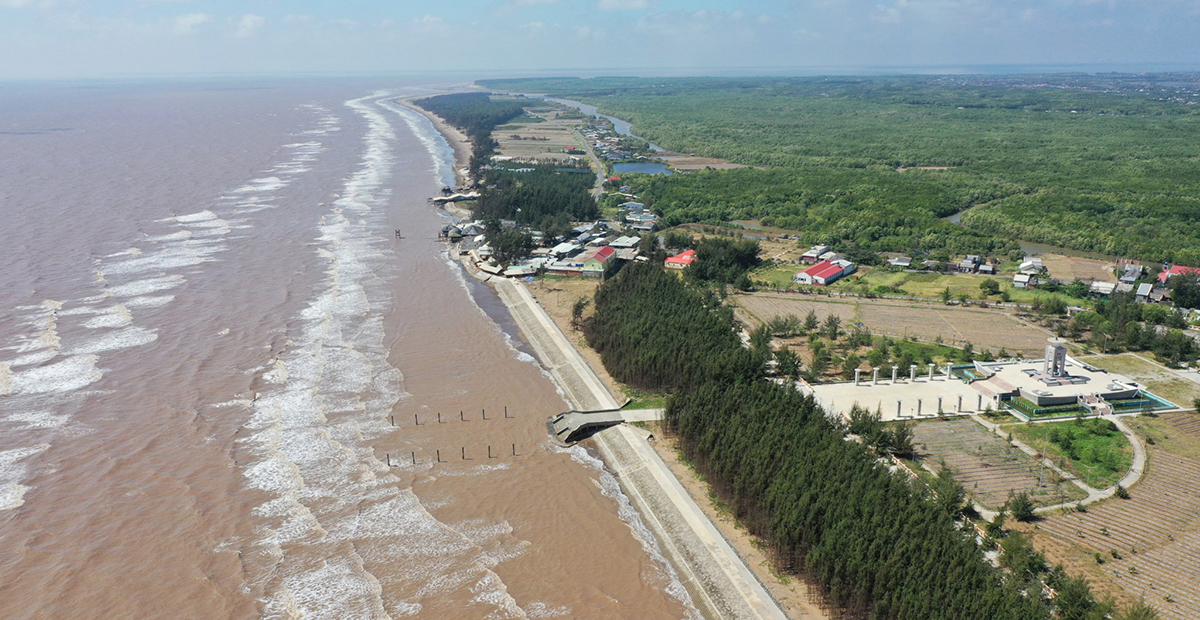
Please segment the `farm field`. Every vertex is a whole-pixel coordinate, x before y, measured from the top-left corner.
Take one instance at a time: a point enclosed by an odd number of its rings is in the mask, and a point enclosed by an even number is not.
[[[1123,375],[1146,386],[1152,393],[1181,407],[1191,409],[1194,399],[1200,398],[1200,383],[1184,377],[1177,372],[1133,354],[1126,353],[1117,355],[1104,355],[1086,356],[1079,359],[1091,365]]]
[[[532,108],[526,112],[531,115],[520,118],[508,124],[497,127],[492,136],[499,143],[498,156],[523,160],[536,160],[542,162],[566,162],[574,159],[585,162],[590,160],[586,155],[569,155],[562,152],[564,147],[582,147],[582,143],[576,135],[574,128],[582,122],[576,117],[564,117],[561,110],[542,108]]]
[[[1133,451],[1127,439],[1110,421],[1102,419],[1081,420],[1039,424],[1012,424],[1004,427],[1015,437],[1043,454],[1093,488],[1102,489],[1113,485],[1127,474],[1132,463]]]
[[[832,288],[860,292],[875,292],[880,286],[898,290],[894,293],[929,298],[939,298],[945,289],[949,289],[953,298],[957,299],[960,294],[965,294],[972,300],[981,300],[981,282],[991,279],[997,282],[1001,290],[1007,290],[1012,302],[1026,304],[1053,294],[1063,298],[1069,304],[1082,305],[1087,301],[1060,293],[1050,293],[1033,289],[1014,289],[1011,285],[1011,277],[967,274],[955,274],[894,271],[876,267],[863,267],[860,271],[833,284]],[[1001,301],[998,295],[991,295],[985,299],[995,302]]]
[[[1149,446],[1149,464],[1146,476],[1130,490],[1131,498],[1127,500],[1115,498],[1090,506],[1086,512],[1060,513],[1047,517],[1033,526],[1035,544],[1051,561],[1065,563],[1069,571],[1086,573],[1093,580],[1093,589],[1129,601],[1142,597],[1159,610],[1162,618],[1182,620],[1200,618],[1200,561],[1200,495],[1200,458],[1183,456],[1156,446]],[[1096,562],[1097,553],[1105,563]]]
[[[1003,348],[1011,354],[1039,355],[1044,350],[1047,334],[1041,330],[1022,323],[1015,318],[1001,312],[941,305],[916,305],[880,300],[837,301],[815,296],[789,296],[764,293],[731,296],[735,305],[760,323],[776,316],[792,314],[803,317],[812,309],[821,319],[830,314],[837,315],[846,324],[860,322],[877,334],[901,338],[911,337],[932,342],[940,338],[944,344],[960,346],[969,341],[978,350],[987,349],[996,352]]]
[[[1200,414],[1194,413],[1175,412],[1151,416],[1141,416],[1126,418],[1126,423],[1149,443],[1156,445],[1169,452],[1184,457],[1200,459]]]
[[[1070,282],[1076,280],[1092,280],[1104,282],[1119,282],[1113,271],[1113,263],[1099,260],[1052,253],[1040,255],[1050,276],[1063,282]]]
[[[1063,480],[1051,470],[1042,468],[1029,456],[971,419],[959,419],[922,421],[914,426],[914,440],[919,449],[918,460],[936,470],[943,460],[953,473],[956,480],[983,506],[995,509],[1004,504],[1010,493],[1027,492],[1037,505],[1047,505],[1084,498],[1085,494],[1077,486]]]

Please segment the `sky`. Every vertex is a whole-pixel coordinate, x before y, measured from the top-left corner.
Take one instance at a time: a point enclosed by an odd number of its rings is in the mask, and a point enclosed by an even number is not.
[[[1083,65],[1085,70],[1156,68],[1200,69],[1200,0],[717,0],[241,0],[0,0],[0,79],[40,79],[175,75],[308,73],[453,72],[472,74],[718,74],[738,71],[783,72],[1032,65],[1045,66]]]

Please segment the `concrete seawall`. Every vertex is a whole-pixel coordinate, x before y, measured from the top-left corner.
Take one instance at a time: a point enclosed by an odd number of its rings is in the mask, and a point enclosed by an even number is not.
[[[711,620],[736,620],[761,618],[782,620],[788,617],[708,519],[649,444],[644,433],[625,424],[596,433],[593,438],[603,458],[654,535],[702,614]],[[574,408],[581,410],[615,409],[619,405],[566,337],[521,283],[498,278],[490,281],[543,364],[552,374]]]

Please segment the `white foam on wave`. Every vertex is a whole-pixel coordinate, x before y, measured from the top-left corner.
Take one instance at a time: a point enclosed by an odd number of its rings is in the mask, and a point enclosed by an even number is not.
[[[118,305],[106,309],[102,314],[84,322],[84,327],[91,329],[124,327],[130,325],[133,319],[132,314],[126,306],[118,304]]]
[[[364,441],[388,433],[387,415],[404,395],[401,372],[388,364],[381,313],[390,296],[373,269],[385,259],[377,229],[385,226],[383,214],[374,210],[388,194],[384,185],[392,165],[393,129],[375,105],[382,93],[346,103],[368,122],[362,161],[327,214],[320,219],[317,254],[325,266],[326,282],[300,313],[298,331],[285,351],[263,371],[267,385],[252,406],[246,441],[258,458],[244,470],[248,486],[276,495],[253,510],[269,520],[254,543],[257,552],[279,559],[272,570],[278,586],[268,593],[267,617],[343,618],[348,617],[401,617],[421,614],[421,597],[445,589],[470,587],[483,617],[524,617],[497,575],[485,565],[501,558],[484,558],[472,540],[433,518],[410,490],[395,488],[395,478]],[[366,566],[372,563],[389,566],[387,587],[421,591],[412,600],[383,602],[382,585]],[[287,559],[292,552],[320,562],[291,563]],[[507,554],[520,545],[504,545]]]
[[[162,220],[158,221],[165,222],[173,221],[182,224],[208,221],[218,219],[218,216],[211,210],[206,209],[201,211],[189,214],[182,215],[178,215]]]
[[[29,487],[19,483],[27,476],[27,465],[21,462],[27,458],[45,451],[51,446],[45,443],[28,447],[0,450],[0,510],[11,510],[24,504],[24,496]]]
[[[91,354],[115,351],[145,345],[157,340],[157,331],[141,327],[129,326],[120,329],[109,331],[98,336],[88,338],[77,344],[73,344],[65,353],[71,355]]]
[[[679,579],[677,573],[662,554],[657,542],[643,521],[640,515],[620,488],[620,484],[599,459],[591,455],[578,444],[567,448],[553,447],[556,451],[565,452],[574,460],[595,470],[598,475],[598,484],[602,494],[617,502],[619,518],[626,523],[646,554],[653,560],[665,585],[664,591],[685,606],[689,618],[699,620],[703,618],[695,607],[689,594]]]
[[[127,308],[154,308],[166,306],[174,299],[175,295],[164,295],[160,296],[141,296],[130,298],[123,303]]]
[[[145,278],[110,287],[108,289],[113,295],[124,297],[135,297],[177,288],[187,282],[182,275],[168,275]]]
[[[3,422],[17,424],[21,430],[36,429],[58,429],[65,425],[69,420],[71,416],[64,414],[59,414],[49,411],[27,411],[10,414],[3,418]]]
[[[249,193],[268,192],[275,191],[284,187],[285,183],[277,176],[270,176],[251,180],[248,184],[234,191],[241,193]]]
[[[10,394],[30,394],[63,393],[82,388],[100,379],[102,375],[96,367],[98,357],[93,354],[84,354],[71,357],[55,363],[12,373]]]
[[[401,117],[428,152],[433,160],[435,174],[443,186],[453,187],[456,181],[453,168],[454,162],[454,156],[453,149],[428,118],[402,105],[397,104],[390,100],[385,100],[380,104]]]
[[[154,242],[161,242],[182,241],[192,238],[192,233],[186,229],[172,233],[147,237],[145,241]]]

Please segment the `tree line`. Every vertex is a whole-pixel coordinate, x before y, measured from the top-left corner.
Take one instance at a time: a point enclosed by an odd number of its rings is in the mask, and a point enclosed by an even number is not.
[[[957,509],[933,500],[926,486],[892,474],[877,456],[875,446],[846,440],[847,426],[829,417],[811,397],[763,377],[770,341],[769,330],[757,330],[748,348],[742,345],[731,312],[711,289],[697,289],[652,264],[633,264],[599,287],[594,298],[595,314],[585,321],[584,333],[614,378],[639,388],[671,391],[664,420],[666,431],[678,437],[680,449],[749,531],[765,541],[779,571],[806,574],[833,604],[855,616],[868,618],[977,619],[1047,620],[1053,616],[1103,619],[1092,612],[1100,608],[1084,580],[1062,604],[1045,600],[1027,575],[995,570],[983,556],[971,530],[955,521]],[[907,428],[884,429],[868,415],[858,415],[853,429],[869,440],[887,444],[887,450],[912,451]]]
[[[472,143],[472,154],[469,164],[471,176],[475,177],[484,166],[488,164],[498,144],[491,136],[493,130],[498,126],[506,123],[524,114],[524,103],[513,100],[495,100],[487,93],[458,93],[430,97],[413,101],[416,105],[437,115],[451,125],[462,131]]]

